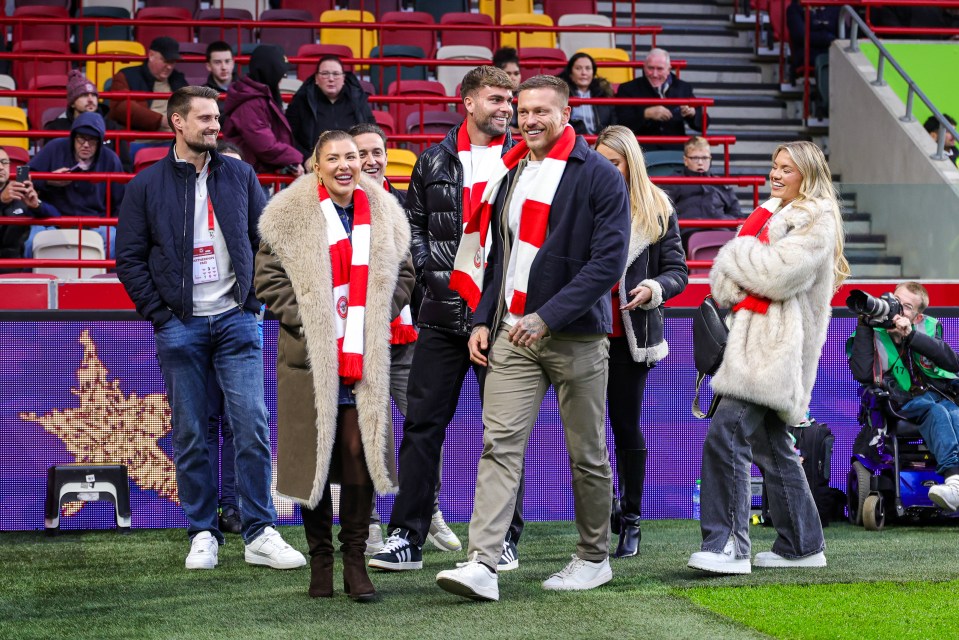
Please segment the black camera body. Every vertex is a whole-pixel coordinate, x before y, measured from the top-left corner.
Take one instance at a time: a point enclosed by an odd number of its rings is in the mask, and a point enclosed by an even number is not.
[[[885,292],[877,298],[862,290],[852,290],[846,300],[846,306],[852,311],[862,316],[867,326],[878,327],[888,329],[894,327],[893,318],[903,313],[902,305],[892,292]]]

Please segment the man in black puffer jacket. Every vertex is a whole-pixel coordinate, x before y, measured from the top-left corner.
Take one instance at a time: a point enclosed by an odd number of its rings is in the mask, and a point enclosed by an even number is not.
[[[412,253],[418,281],[426,290],[417,320],[420,330],[409,377],[404,435],[399,454],[399,490],[388,529],[391,534],[382,551],[373,556],[369,566],[393,571],[422,569],[422,548],[431,532],[435,488],[445,431],[456,409],[462,384],[470,365],[467,345],[473,317],[464,301],[448,287],[454,259],[464,229],[464,186],[476,192],[477,202],[485,182],[483,167],[489,168],[490,154],[503,154],[514,145],[508,131],[512,113],[512,82],[502,69],[485,66],[471,70],[464,78],[460,91],[468,114],[463,124],[451,130],[444,141],[424,151],[414,167],[405,205],[412,229]],[[498,570],[517,568],[515,545],[522,527],[519,509],[523,500],[519,500]],[[483,369],[474,369],[478,380],[482,381]],[[467,172],[473,177],[465,186]],[[471,166],[464,167],[463,157]]]

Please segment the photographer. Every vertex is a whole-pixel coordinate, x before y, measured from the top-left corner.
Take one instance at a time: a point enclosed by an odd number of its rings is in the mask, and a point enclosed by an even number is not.
[[[942,340],[943,328],[937,319],[923,314],[929,303],[928,291],[918,282],[904,282],[897,287],[892,298],[887,294],[877,299],[854,293],[847,302],[850,308],[860,314],[858,325],[849,341],[848,358],[854,378],[865,386],[880,382],[888,389],[894,407],[899,414],[918,424],[921,434],[937,462],[937,472],[945,478],[945,484],[931,487],[929,491],[930,500],[949,512],[959,510],[959,407],[956,403],[956,374],[959,370],[959,355]]]

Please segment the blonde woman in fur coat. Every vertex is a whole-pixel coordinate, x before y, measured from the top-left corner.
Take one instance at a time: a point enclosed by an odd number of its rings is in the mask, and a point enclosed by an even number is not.
[[[391,320],[399,314],[398,301],[408,299],[414,279],[409,255],[410,230],[404,213],[393,196],[368,178],[361,178],[358,149],[347,132],[329,131],[321,136],[312,156],[313,170],[273,197],[265,209],[259,224],[262,243],[256,258],[255,290],[280,322],[277,363],[277,492],[300,504],[311,561],[310,597],[333,596],[333,508],[329,483],[340,483],[340,512],[344,591],[356,601],[376,596],[367,574],[364,555],[373,494],[395,492],[396,479],[389,397]]]
[[[762,469],[767,486],[771,517],[778,534],[771,551],[758,552],[751,564],[758,567],[825,567],[824,538],[816,506],[786,428],[805,420],[831,313],[831,298],[849,271],[843,252],[842,221],[828,166],[821,150],[809,141],[780,144],[774,153],[770,178],[773,197],[749,216],[737,236],[721,249],[710,273],[712,296],[721,307],[731,308],[728,321],[730,331],[723,362],[712,381],[713,391],[722,398],[709,427],[702,455],[701,526],[703,541],[700,551],[692,554],[687,565],[695,569],[722,574],[745,574],[751,572],[749,528],[750,493],[749,478],[751,461]]]
[[[641,539],[640,517],[646,465],[647,449],[640,422],[646,379],[651,368],[669,353],[664,334],[663,303],[683,291],[687,283],[688,272],[675,212],[666,194],[649,180],[641,150],[634,133],[626,127],[615,125],[603,129],[596,142],[596,150],[610,161],[622,174],[629,190],[631,225],[626,269],[612,293],[613,331],[610,335],[609,376],[607,391],[608,414],[614,437],[619,487],[619,499],[614,498],[612,530],[620,535],[614,558],[637,556]]]

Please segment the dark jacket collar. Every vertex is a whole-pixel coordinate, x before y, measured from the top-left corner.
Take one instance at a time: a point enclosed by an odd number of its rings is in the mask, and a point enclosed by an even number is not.
[[[166,159],[166,161],[171,163],[175,171],[186,176],[191,174],[189,167],[193,169],[192,173],[195,175],[195,168],[190,162],[178,162],[174,150],[175,143],[171,143]],[[215,170],[223,164],[223,159],[220,153],[214,150],[208,152],[210,155],[209,172],[212,176]]]
[[[465,118],[459,125],[454,127],[449,131],[444,140],[440,142],[440,147],[455,157],[458,157],[457,144],[458,135],[461,127],[466,126]],[[512,138],[510,130],[507,129],[503,146],[503,155],[508,150],[513,147],[515,143]]]

